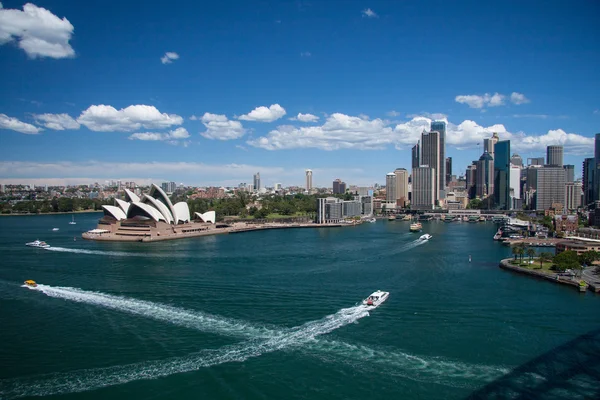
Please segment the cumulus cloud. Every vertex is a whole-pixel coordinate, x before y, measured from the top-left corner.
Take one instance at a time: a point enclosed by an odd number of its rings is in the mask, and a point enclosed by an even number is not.
[[[319,117],[315,115],[309,113],[305,114],[300,113],[295,117],[290,118],[290,120],[294,121],[307,122],[317,122],[319,119]]]
[[[4,114],[0,114],[0,129],[6,129],[15,131],[26,134],[37,134],[44,130],[31,124],[27,123],[21,121],[16,118],[10,117]]]
[[[379,17],[378,16],[372,9],[368,8],[363,10],[361,12],[364,17],[373,18]]]
[[[37,123],[42,125],[49,129],[58,130],[75,130],[80,128],[80,124],[74,119],[69,115],[65,113],[61,114],[51,114],[48,113],[44,114],[39,114],[33,115]]]
[[[249,121],[264,122],[270,122],[274,121],[283,117],[286,113],[285,109],[278,104],[274,104],[269,107],[261,106],[256,108],[249,113],[244,115],[239,116],[238,119],[243,120]]]
[[[422,112],[418,114],[411,114],[407,115],[408,118],[423,117],[436,120],[447,120],[448,115],[441,113],[436,113]]]
[[[168,128],[174,125],[181,125],[183,122],[183,118],[175,114],[171,114],[161,113],[155,106],[141,105],[132,105],[126,108],[118,110],[111,106],[105,105],[92,105],[88,109],[84,110],[76,121],[93,131],[109,132],[110,131],[123,131],[125,132],[137,130],[141,128],[152,129],[163,129]]]
[[[515,104],[518,105],[523,104],[531,102],[530,101],[525,95],[517,92],[513,92],[510,97],[510,101]]]
[[[242,137],[246,132],[241,123],[238,121],[229,120],[225,115],[212,114],[207,112],[202,116],[201,121],[207,129],[206,131],[201,133],[202,136],[208,139],[225,140],[233,140]]]
[[[491,107],[497,106],[504,105],[505,96],[498,93],[491,95],[488,92],[483,95],[459,95],[455,97],[455,101],[462,104],[466,104],[470,107],[480,109],[486,106]]]
[[[128,137],[131,140],[154,141],[166,141],[172,144],[179,144],[178,140],[190,138],[190,135],[186,129],[182,127],[180,127],[167,133],[146,132],[134,133]]]
[[[315,148],[325,150],[352,149],[369,150],[383,149],[393,145],[398,149],[404,149],[416,144],[424,130],[429,130],[432,119],[422,116],[416,116],[406,122],[390,125],[388,121],[377,119],[369,120],[358,117],[335,113],[328,117],[324,124],[319,126],[297,127],[286,125],[279,126],[264,136],[249,140],[248,145],[269,150],[280,150],[302,148]],[[476,146],[495,132],[499,133],[502,140],[511,140],[511,146],[516,150],[544,151],[548,144],[562,144],[568,154],[588,154],[593,143],[592,138],[557,130],[550,131],[544,135],[528,135],[521,132],[515,133],[509,132],[502,123],[483,127],[470,119],[455,124],[442,117],[447,123],[446,145],[460,149]]]
[[[161,59],[162,64],[169,64],[173,62],[175,60],[179,59],[179,57],[178,53],[174,52],[166,52],[165,54]]]
[[[74,30],[73,25],[65,18],[61,19],[48,10],[29,3],[23,5],[23,11],[16,9],[4,9],[0,2],[0,45],[14,41],[18,41],[18,45],[30,58],[45,57],[60,59],[74,56],[75,52],[69,43]]]

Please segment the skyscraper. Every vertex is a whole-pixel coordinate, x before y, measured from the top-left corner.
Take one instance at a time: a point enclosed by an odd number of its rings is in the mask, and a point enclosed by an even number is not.
[[[305,178],[306,180],[305,185],[306,191],[311,191],[313,186],[312,183],[312,177],[313,171],[309,169],[308,168],[305,172],[306,176]]]
[[[542,168],[536,168],[537,175],[536,204],[536,210],[545,210],[551,208],[553,203],[561,203],[564,207],[565,195],[565,170],[560,166],[546,166]]]
[[[466,188],[469,200],[475,198],[476,194],[476,182],[477,174],[476,176],[477,161],[473,161],[472,165],[468,165],[465,176],[466,180]]]
[[[447,157],[445,160],[445,172],[446,176],[445,181],[446,186],[448,186],[452,179],[452,157]]]
[[[547,165],[556,166],[562,166],[563,164],[563,146],[554,145],[552,146],[547,146],[547,154],[546,158],[547,162]]]
[[[506,210],[511,210],[510,191],[510,140],[496,142],[495,147],[494,168],[494,185],[493,192],[494,194],[495,208]]]
[[[533,158],[528,158],[527,160],[528,162],[528,166],[535,165],[544,165],[544,157],[537,157]]]
[[[594,158],[585,158],[583,164],[583,172],[582,176],[583,180],[583,205],[586,206],[593,202],[595,199],[595,175],[594,177],[595,167],[596,163]]]
[[[333,181],[333,194],[344,194],[346,190],[346,183],[342,181],[339,178]]]
[[[412,186],[412,192],[411,209],[422,210],[430,210],[434,209],[435,201],[435,193],[437,188],[436,181],[436,171],[432,168],[428,166],[421,166],[413,169],[412,174],[413,179]]]
[[[494,193],[494,161],[492,157],[485,149],[484,152],[477,163],[476,174],[476,195],[481,198],[486,198]]]
[[[440,199],[439,194],[439,186],[440,179],[445,180],[445,176],[439,174],[440,169],[440,133],[437,131],[428,132],[424,131],[421,137],[421,165],[431,167],[435,172],[435,186],[434,197],[436,201]],[[413,176],[413,181],[417,178]]]
[[[593,201],[600,200],[600,133],[595,133],[595,147],[593,175],[594,182],[593,187]]]
[[[565,200],[564,205],[565,209],[570,210],[575,210],[581,206],[582,190],[582,183],[579,181],[575,182],[567,182],[565,186]]]
[[[493,132],[492,137],[488,139],[484,139],[483,143],[483,147],[484,153],[487,149],[488,154],[493,158],[495,153],[495,148],[494,150],[495,145],[499,140],[498,134],[495,132]]]
[[[445,198],[446,178],[446,166],[445,147],[446,127],[446,123],[443,121],[433,121],[431,124],[431,131],[437,131],[439,134],[439,163],[438,161],[439,170],[437,171],[438,181],[438,189],[437,199],[441,199]]]
[[[412,164],[411,168],[413,169],[419,167],[421,163],[420,162],[420,146],[419,142],[414,146],[412,148]]]
[[[521,156],[516,153],[514,153],[511,158],[510,160],[511,164],[512,164],[519,167],[523,167],[523,160]]]
[[[394,172],[396,179],[396,199],[397,205],[404,207],[408,199],[408,175],[409,175],[407,170],[403,168],[397,168]]]
[[[392,203],[396,204],[396,177],[395,173],[391,172],[386,175],[386,202],[388,203]]]
[[[254,188],[255,191],[259,191],[261,188],[261,186],[260,173],[257,172],[254,176],[253,178]]]
[[[563,165],[563,167],[565,170],[565,180],[567,183],[574,182],[574,165]]]

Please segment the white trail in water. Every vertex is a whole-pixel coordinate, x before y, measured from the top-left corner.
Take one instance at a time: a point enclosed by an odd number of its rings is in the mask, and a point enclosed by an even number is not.
[[[69,373],[47,375],[33,382],[28,382],[20,379],[0,381],[0,394],[5,399],[29,396],[43,396],[87,391],[138,380],[153,379],[179,373],[188,372],[220,364],[232,362],[243,362],[247,359],[287,348],[297,347],[313,340],[318,336],[326,334],[369,315],[368,307],[360,305],[350,308],[342,309],[336,313],[319,320],[309,322],[285,332],[280,332],[268,339],[252,339],[239,344],[226,346],[220,349],[204,351],[192,355],[161,361],[145,362],[113,367],[76,371]]]
[[[393,350],[383,350],[331,340],[314,340],[319,336],[366,316],[372,307],[360,306],[342,310],[321,320],[310,322],[296,328],[274,330],[235,320],[151,302],[66,287],[53,287],[44,285],[29,289],[43,292],[48,296],[95,305],[205,332],[250,339],[246,342],[216,350],[207,350],[188,356],[166,360],[48,375],[0,381],[0,397],[13,398],[37,395],[45,395],[85,391],[142,379],[154,379],[177,373],[190,371],[223,363],[241,361],[266,353],[278,350],[298,350],[299,345],[305,345],[300,350],[326,362],[341,363],[376,373],[383,373],[418,381],[431,382],[456,387],[471,386],[473,380],[486,382],[507,373],[508,369],[496,366],[476,365],[429,357],[420,357]]]
[[[79,254],[96,255],[123,256],[125,257],[129,256],[140,257],[153,257],[156,256],[152,254],[140,253],[132,253],[116,251],[109,251],[95,250],[81,249],[58,247],[50,247],[45,249],[49,251],[71,253]]]

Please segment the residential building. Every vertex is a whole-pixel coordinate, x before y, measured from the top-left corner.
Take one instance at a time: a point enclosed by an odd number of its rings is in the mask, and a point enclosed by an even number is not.
[[[421,166],[413,169],[412,174],[413,179],[412,186],[412,192],[411,209],[422,210],[430,210],[434,209],[436,199],[435,195],[437,187],[436,184],[436,173],[435,169],[429,166]]]
[[[563,166],[563,146],[557,145],[547,146],[547,154],[546,158],[547,162],[546,164],[552,166]]]
[[[537,210],[545,210],[550,208],[553,203],[560,203],[564,205],[565,197],[565,170],[560,166],[544,166],[546,167],[536,169],[536,180],[537,180],[535,208]]]
[[[576,210],[581,207],[582,193],[582,184],[581,180],[576,182],[566,182],[565,187],[565,202],[564,200],[565,209],[570,210]]]
[[[452,180],[452,157],[447,157],[445,163],[445,169],[446,179],[445,183],[447,187],[448,186]]]
[[[391,172],[386,175],[386,203],[392,203],[396,204],[396,177],[395,173]]]
[[[394,172],[396,179],[395,178],[396,194],[396,201],[397,205],[401,207],[405,207],[408,200],[408,176],[409,174],[407,170],[403,168],[397,168]]]
[[[342,216],[345,218],[350,218],[354,217],[359,216],[362,214],[362,205],[361,201],[351,200],[353,201],[343,201],[342,204]]]
[[[440,194],[439,189],[441,180],[445,181],[445,175],[440,175],[440,133],[437,131],[428,132],[424,131],[421,136],[421,166],[428,166],[435,171],[434,184],[435,184],[434,199],[436,201],[440,199]]]
[[[414,146],[412,148],[412,163],[411,168],[413,169],[420,166],[421,165],[420,160],[420,146],[419,142]]]
[[[176,191],[176,183],[174,182],[164,182],[161,184],[161,188],[164,192],[168,193],[172,193]],[[121,182],[119,181],[118,181],[119,183]]]
[[[508,210],[512,209],[512,205],[510,193],[510,140],[496,142],[494,149],[495,150],[494,165],[494,187],[493,189],[495,208],[503,210]]]
[[[261,187],[261,184],[260,173],[257,172],[254,176],[253,179],[254,191],[260,191]]]
[[[522,168],[524,166],[522,157],[516,153],[514,153],[511,158],[510,162],[514,165]]]
[[[339,223],[342,219],[342,215],[343,209],[342,204],[342,200],[334,197],[328,197],[326,198],[318,198],[317,209],[317,223],[321,224],[332,223]]]
[[[575,166],[573,165],[563,165],[563,167],[565,170],[565,182],[569,183],[575,181],[575,172],[574,170]]]
[[[439,133],[439,163],[438,161],[439,171],[437,172],[438,182],[438,195],[437,199],[445,199],[446,179],[446,161],[445,150],[446,128],[446,121],[437,121],[432,121],[430,131],[435,131]]]
[[[309,192],[312,190],[313,186],[312,179],[313,171],[309,169],[306,169],[305,172],[305,189],[308,193]]]

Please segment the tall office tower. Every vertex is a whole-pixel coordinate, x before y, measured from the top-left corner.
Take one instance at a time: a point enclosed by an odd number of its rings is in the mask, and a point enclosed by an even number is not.
[[[427,166],[419,166],[421,167],[414,168],[412,172],[412,192],[411,209],[422,210],[429,210],[433,209],[436,201],[435,195],[436,189],[437,191],[436,178],[437,174],[434,168]]]
[[[445,175],[446,173],[445,182],[446,186],[450,185],[449,184],[452,180],[452,157],[447,157],[445,160]]]
[[[563,167],[565,170],[565,180],[567,183],[576,181],[575,180],[574,177],[574,165],[563,165]]]
[[[510,160],[511,164],[512,164],[519,167],[523,167],[523,160],[521,156],[516,153],[514,153],[511,158]]]
[[[516,207],[515,200],[521,200],[521,168],[511,164],[510,169],[509,177],[510,189],[511,205],[513,210],[520,207]]]
[[[565,195],[565,170],[560,166],[544,166],[546,167],[536,169],[537,175],[536,204],[536,210],[546,210],[552,207],[552,203],[561,203],[564,207]]]
[[[392,172],[391,172],[386,175],[386,202],[388,203],[392,203],[396,204],[396,175]]]
[[[494,171],[494,188],[493,188],[495,207],[502,210],[511,210],[510,191],[510,140],[500,141],[495,144]]]
[[[595,158],[593,173],[594,177],[593,194],[593,200],[595,201],[600,200],[600,133],[595,133],[595,149],[594,160]]]
[[[566,210],[575,210],[581,206],[582,192],[582,184],[581,180],[576,182],[567,182],[565,185],[565,199],[564,206]]]
[[[424,131],[421,136],[421,165],[431,167],[435,172],[435,185],[436,187],[434,195],[436,201],[440,199],[439,194],[439,186],[440,179],[445,180],[445,176],[439,174],[440,168],[440,145],[439,141],[440,135],[437,131],[426,132]]]
[[[493,194],[494,192],[494,162],[493,158],[486,149],[477,163],[476,184],[476,194],[478,197],[485,198]]]
[[[306,191],[311,191],[313,186],[312,181],[313,170],[308,169],[306,170],[305,171],[305,187]]]
[[[594,188],[596,179],[594,174],[596,165],[595,158],[585,158],[583,164],[582,182],[583,186],[583,205],[586,206],[592,203],[595,199],[595,192]]]
[[[414,146],[412,148],[412,163],[411,168],[413,169],[419,167],[421,163],[420,160],[420,146],[419,142]]]
[[[562,166],[563,164],[563,146],[554,145],[552,146],[547,146],[547,154],[546,158],[547,162],[547,165],[556,166]]]
[[[340,180],[339,178],[333,181],[333,194],[341,194],[345,193],[345,183]]]
[[[339,187],[340,193],[341,194],[345,194],[346,192],[347,184],[345,182],[341,182]]]
[[[396,203],[402,207],[404,207],[408,201],[408,175],[409,175],[407,170],[403,168],[397,168],[394,172],[396,178],[395,182],[396,186]]]
[[[493,158],[494,158],[495,150],[495,145],[499,140],[498,134],[494,131],[490,139],[484,139],[483,143],[483,147],[484,153],[487,149],[488,154]]]
[[[260,173],[257,172],[254,176],[253,178],[254,188],[255,191],[260,191],[261,187],[261,184]]]
[[[468,165],[465,176],[466,182],[466,189],[469,199],[475,198],[476,194],[476,175],[477,161],[473,161],[472,165]]]
[[[544,165],[544,157],[537,157],[533,158],[528,158],[527,160],[528,162],[528,166],[535,165]]]
[[[439,134],[439,171],[437,172],[439,189],[438,194],[438,199],[442,199],[445,198],[446,178],[446,164],[445,149],[446,127],[446,123],[443,121],[432,121],[431,126],[431,131],[437,131]]]

